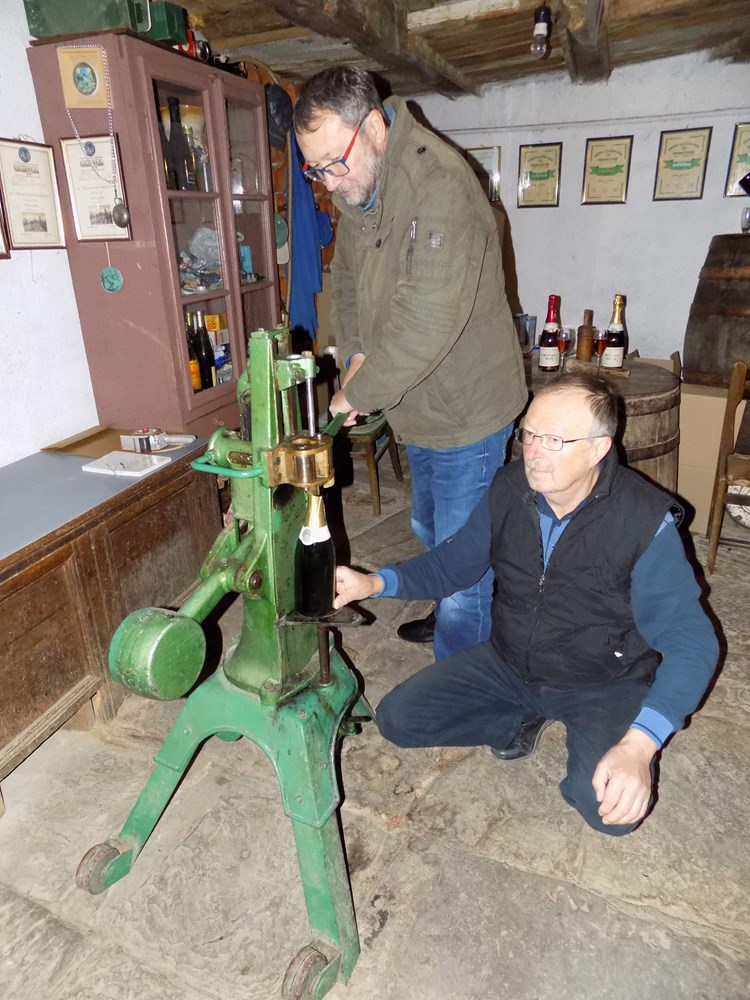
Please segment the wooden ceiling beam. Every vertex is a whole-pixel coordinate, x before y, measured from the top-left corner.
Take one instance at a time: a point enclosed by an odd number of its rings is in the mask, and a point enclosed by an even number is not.
[[[604,0],[560,0],[560,22],[563,28],[563,49],[566,65],[572,81],[581,83],[605,80],[609,78],[611,70],[607,31],[603,16],[604,8]]]
[[[433,90],[450,97],[462,92],[476,94],[477,90],[472,81],[453,67],[424,43],[412,47],[408,35],[406,13],[394,0],[383,0],[377,3],[366,0],[267,0],[267,5],[286,20],[326,37],[348,40],[365,58],[373,60],[385,68],[401,71],[410,71],[418,77],[425,90]]]

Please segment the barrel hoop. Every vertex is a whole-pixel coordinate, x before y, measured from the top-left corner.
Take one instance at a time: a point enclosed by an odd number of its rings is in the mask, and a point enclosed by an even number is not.
[[[737,267],[714,267],[704,266],[700,272],[700,279],[724,281],[733,280],[743,280],[750,279],[750,267],[739,266]]]
[[[669,411],[680,406],[681,386],[678,381],[674,389],[667,393],[645,397],[632,397],[625,400],[625,415],[629,417]]]
[[[722,305],[718,303],[711,303],[704,305],[694,304],[690,307],[690,316],[715,316],[713,315],[745,317],[750,316],[750,305]]]
[[[634,462],[639,462],[653,458],[657,458],[676,451],[678,447],[680,439],[680,434],[678,430],[675,435],[668,439],[645,447],[637,448],[627,447],[627,459],[628,465],[632,466]]]

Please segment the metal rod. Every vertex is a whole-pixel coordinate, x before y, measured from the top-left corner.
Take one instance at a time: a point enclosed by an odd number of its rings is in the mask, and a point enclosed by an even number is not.
[[[317,626],[318,640],[319,668],[320,668],[319,681],[320,685],[326,685],[331,683],[330,663],[330,653],[329,649],[327,629],[322,626]]]
[[[315,403],[314,392],[314,379],[312,377],[305,379],[305,385],[307,402],[308,430],[310,436],[315,437],[317,433]]]

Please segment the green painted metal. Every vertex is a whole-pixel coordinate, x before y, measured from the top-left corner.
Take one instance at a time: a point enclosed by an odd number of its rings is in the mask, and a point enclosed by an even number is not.
[[[192,467],[230,476],[234,522],[220,533],[203,562],[200,585],[177,612],[148,608],[128,616],[117,630],[110,649],[110,668],[117,680],[146,697],[175,698],[185,693],[198,678],[205,656],[205,639],[200,624],[228,592],[242,596],[243,624],[239,641],[216,672],[191,692],[157,756],[154,769],[117,838],[91,849],[79,867],[78,883],[92,892],[102,891],[129,872],[199,747],[212,735],[228,742],[244,737],[257,745],[271,762],[279,782],[284,811],[292,823],[313,941],[289,965],[290,992],[297,998],[302,975],[305,996],[322,998],[339,977],[348,981],[359,954],[359,942],[337,816],[340,797],[334,764],[339,737],[373,715],[353,675],[333,647],[332,636],[319,645],[317,624],[293,619],[294,552],[305,509],[304,491],[287,484],[273,487],[268,482],[266,455],[299,427],[297,385],[315,374],[314,359],[303,356],[278,357],[289,345],[288,331],[280,328],[250,334],[247,369],[238,380],[238,397],[251,426],[250,438],[223,430],[212,435],[206,454]],[[319,678],[323,655],[331,666],[326,683]],[[336,417],[325,430],[335,434],[344,419]]]

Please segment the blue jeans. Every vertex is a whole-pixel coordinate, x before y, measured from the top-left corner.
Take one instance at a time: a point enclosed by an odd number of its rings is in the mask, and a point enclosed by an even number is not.
[[[508,441],[514,425],[509,424],[498,432],[471,445],[445,449],[429,449],[410,445],[406,447],[412,478],[412,505],[411,522],[414,533],[426,548],[431,549],[462,527],[470,514],[490,485],[496,471],[505,464]],[[440,601],[436,610],[437,617],[434,639],[435,659],[442,659],[489,638],[491,621],[490,612],[494,576],[489,570],[477,584]]]
[[[392,743],[404,747],[488,745],[502,750],[508,746],[522,723],[540,717],[563,722],[567,730],[568,773],[560,785],[561,795],[594,830],[615,836],[629,833],[639,824],[603,825],[591,780],[600,758],[623,737],[638,713],[648,688],[643,682],[623,680],[581,689],[563,688],[555,685],[525,683],[499,656],[489,641],[425,668],[387,694],[377,707],[376,721],[381,734]]]

